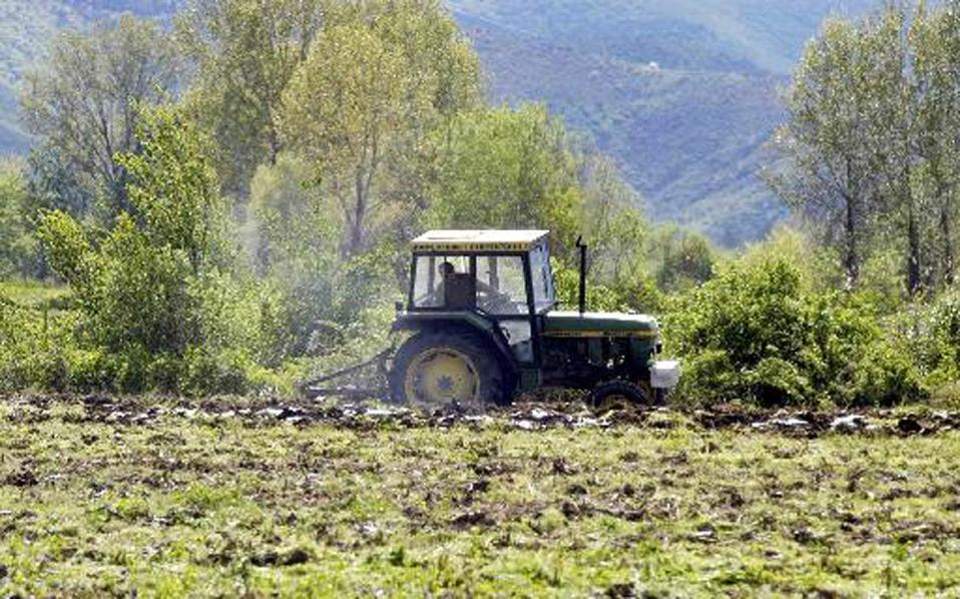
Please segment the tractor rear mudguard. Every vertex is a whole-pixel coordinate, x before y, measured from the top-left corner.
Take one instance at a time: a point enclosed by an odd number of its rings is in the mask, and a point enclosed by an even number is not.
[[[519,366],[502,331],[491,321],[478,314],[467,312],[439,312],[428,312],[406,313],[398,315],[393,327],[393,331],[436,332],[442,332],[447,333],[461,331],[465,334],[473,334],[489,341],[505,371],[514,377],[519,376]]]

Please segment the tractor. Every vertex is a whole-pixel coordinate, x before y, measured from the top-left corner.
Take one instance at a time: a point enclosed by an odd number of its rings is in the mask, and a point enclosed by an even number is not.
[[[662,351],[658,323],[652,316],[616,313],[595,313],[586,311],[586,273],[587,247],[578,239],[580,266],[579,306],[576,310],[561,310],[556,296],[548,240],[548,230],[440,230],[428,232],[413,240],[409,291],[406,302],[398,302],[394,330],[405,334],[406,339],[393,356],[388,376],[390,394],[395,401],[431,408],[451,405],[480,411],[489,405],[507,405],[515,395],[544,387],[589,390],[592,403],[599,408],[616,401],[646,404],[661,402],[680,378],[677,362],[656,360]]]

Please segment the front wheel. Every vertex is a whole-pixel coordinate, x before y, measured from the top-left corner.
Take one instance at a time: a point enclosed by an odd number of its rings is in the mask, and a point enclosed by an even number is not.
[[[651,405],[656,400],[653,391],[648,384],[644,383],[637,384],[626,380],[619,379],[602,383],[593,389],[590,395],[590,401],[593,407],[602,411],[607,411],[612,409],[623,408],[640,405]]]
[[[502,368],[486,344],[470,335],[441,333],[422,333],[407,341],[400,349],[396,355],[390,377],[391,394],[396,401],[410,404],[426,409],[453,407],[475,412],[483,411],[488,404],[504,404],[508,398]]]

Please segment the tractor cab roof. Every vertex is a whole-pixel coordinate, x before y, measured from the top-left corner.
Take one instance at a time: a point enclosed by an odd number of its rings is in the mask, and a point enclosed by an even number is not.
[[[427,232],[413,240],[411,244],[414,252],[526,252],[531,250],[542,242],[550,232],[543,230],[435,230]]]

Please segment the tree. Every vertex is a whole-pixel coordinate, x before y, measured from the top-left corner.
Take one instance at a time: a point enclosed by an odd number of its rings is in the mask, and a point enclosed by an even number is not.
[[[46,213],[38,230],[54,270],[70,285],[89,324],[88,329],[95,343],[115,352],[136,351],[181,355],[189,346],[203,342],[206,323],[201,316],[205,278],[216,271],[221,261],[221,203],[212,169],[205,153],[203,140],[185,124],[183,117],[170,109],[159,108],[138,115],[136,133],[140,151],[119,156],[117,161],[128,171],[130,203],[136,217],[123,210],[110,231],[103,237],[92,236],[71,216],[61,210]]]
[[[36,240],[33,235],[28,213],[29,205],[29,195],[27,183],[23,173],[23,166],[19,161],[9,160],[0,160],[0,275],[7,277],[18,275],[24,276],[36,274],[38,269],[39,257],[36,250]]]
[[[790,121],[780,132],[777,145],[785,160],[782,168],[769,177],[774,187],[798,212],[807,216],[829,234],[834,232],[850,282],[855,283],[870,243],[901,249],[904,257],[905,288],[910,295],[954,281],[956,253],[954,225],[958,210],[956,169],[960,166],[957,141],[960,135],[960,73],[956,66],[960,50],[960,3],[951,1],[929,13],[922,1],[913,14],[893,5],[855,24],[833,21],[808,49],[789,96]]]
[[[781,161],[766,174],[771,187],[795,210],[819,225],[827,242],[839,248],[848,285],[856,286],[872,232],[874,220],[880,209],[875,155],[870,151],[878,136],[871,120],[873,110],[870,83],[872,78],[882,76],[880,64],[865,49],[864,32],[848,22],[830,19],[824,26],[820,36],[808,45],[786,96],[787,121],[775,134],[773,145]]]
[[[578,178],[580,161],[572,150],[563,123],[550,116],[545,108],[539,105],[525,105],[515,110],[507,106],[470,112],[461,115],[453,121],[440,157],[438,178],[431,194],[432,200],[429,218],[431,226],[453,228],[546,228],[552,231],[554,252],[559,255],[572,251],[584,214],[583,194]]]
[[[328,22],[334,1],[326,0],[192,0],[177,19],[177,36],[180,48],[196,64],[197,73],[187,96],[187,103],[199,121],[215,140],[216,161],[225,191],[245,198],[249,190],[249,181],[259,163],[274,164],[282,146],[276,123],[280,111],[282,95],[298,66],[306,59],[310,45]]]
[[[589,154],[582,159],[583,165],[579,168],[584,200],[582,232],[591,245],[592,265],[591,274],[600,280],[618,282],[634,278],[646,270],[646,254],[651,228],[640,208],[644,200],[623,178],[614,163],[607,157],[595,154]]]
[[[864,21],[860,28],[859,40],[862,55],[870,62],[871,68],[863,82],[869,109],[866,114],[870,145],[867,149],[871,164],[878,177],[877,204],[880,211],[894,227],[893,236],[897,238],[900,231],[904,231],[905,251],[906,288],[912,297],[920,291],[922,282],[923,261],[921,240],[926,202],[915,183],[917,173],[918,139],[921,130],[917,116],[916,83],[912,73],[912,56],[908,42],[906,14],[896,6],[889,6],[877,16]]]
[[[708,281],[713,276],[715,267],[715,258],[708,241],[703,236],[668,225],[660,228],[654,234],[650,249],[652,266],[657,285],[662,291],[671,292],[685,290]]]
[[[340,253],[352,257],[367,247],[378,231],[387,230],[403,213],[416,205],[421,187],[422,161],[430,160],[429,134],[446,123],[451,116],[478,101],[478,69],[476,57],[442,6],[437,1],[406,0],[355,5],[356,16],[326,29],[313,43],[308,57],[292,79],[284,95],[284,108],[280,119],[282,139],[311,162],[316,170],[315,183],[336,200],[345,232]]]
[[[62,34],[54,43],[47,64],[27,74],[22,102],[24,120],[31,133],[39,136],[46,147],[55,148],[59,160],[76,171],[81,183],[92,195],[103,199],[107,218],[131,208],[126,192],[128,180],[126,169],[116,160],[116,155],[135,151],[138,107],[167,99],[176,90],[178,67],[175,49],[166,36],[155,24],[124,15],[114,24],[100,23],[88,34],[69,32]]]
[[[957,173],[960,168],[960,148],[956,145],[960,135],[960,70],[957,65],[957,58],[960,54],[960,14],[955,3],[951,3],[951,10],[939,10],[929,15],[923,3],[918,9],[917,16],[910,30],[910,43],[913,49],[912,72],[915,78],[917,133],[917,152],[923,158],[918,170],[921,184],[934,214],[939,242],[931,251],[939,254],[939,275],[946,284],[952,284],[956,277],[956,257],[955,226],[958,208],[958,180]]]

